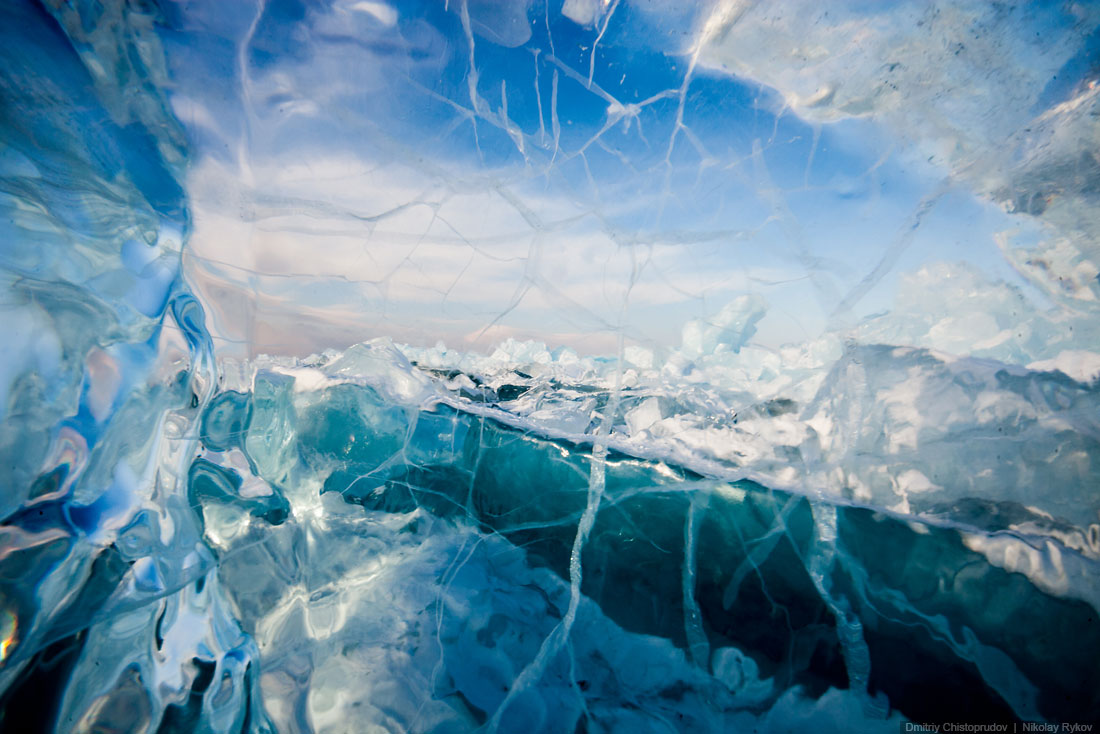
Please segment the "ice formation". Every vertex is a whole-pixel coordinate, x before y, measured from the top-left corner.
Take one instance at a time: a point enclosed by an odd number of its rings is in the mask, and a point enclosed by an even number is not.
[[[0,5],[0,343],[0,510],[0,730],[17,732],[896,732],[910,724],[1096,724],[1100,715],[1100,98],[1100,7],[1093,3],[772,2],[259,0],[236,3],[15,0]]]

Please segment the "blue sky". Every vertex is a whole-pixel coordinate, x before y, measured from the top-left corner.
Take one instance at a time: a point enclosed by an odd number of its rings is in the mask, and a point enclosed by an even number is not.
[[[994,234],[1039,226],[1006,214],[980,194],[957,162],[977,132],[981,99],[1000,90],[971,89],[957,125],[913,122],[887,106],[864,115],[797,101],[799,78],[761,72],[785,91],[729,68],[728,34],[707,36],[708,13],[642,3],[594,4],[599,17],[590,27],[574,22],[558,3],[312,2],[277,0],[261,5],[181,2],[163,32],[173,80],[172,101],[193,142],[189,185],[196,224],[189,275],[214,309],[215,330],[229,340],[258,340],[273,351],[299,351],[386,335],[402,340],[476,346],[507,336],[533,337],[595,351],[609,349],[619,331],[639,343],[675,344],[685,319],[705,317],[742,292],[760,293],[773,305],[759,332],[766,344],[803,339],[891,307],[897,276],[933,261],[968,261],[994,279],[1025,283],[1002,258]],[[892,12],[855,4],[836,35],[903,33],[920,4],[898,3]],[[1088,49],[1087,37],[1054,9],[1032,17]],[[1036,78],[1030,82],[1036,105],[1054,104],[1073,89]],[[319,324],[309,344],[279,325],[290,313],[299,325]],[[1071,49],[1050,64],[1082,67],[1085,53]],[[958,9],[991,24],[961,1]]]

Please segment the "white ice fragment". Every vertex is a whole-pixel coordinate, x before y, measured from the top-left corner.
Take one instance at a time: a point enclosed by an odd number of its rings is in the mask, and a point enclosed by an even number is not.
[[[669,355],[662,367],[662,372],[669,376],[676,377],[684,377],[691,373],[695,365],[690,359],[677,352],[675,352]]]
[[[328,376],[350,379],[370,385],[382,393],[407,404],[419,403],[432,395],[434,391],[430,379],[411,365],[408,360],[388,338],[381,338],[352,346],[338,359],[325,366],[322,371]]]
[[[656,398],[649,398],[627,412],[625,418],[627,427],[630,434],[634,435],[650,427],[662,419],[662,415],[659,403]]]
[[[1060,371],[1078,382],[1089,383],[1096,381],[1100,376],[1100,353],[1082,350],[1063,350],[1055,358],[1033,362],[1027,365],[1028,369],[1039,371]]]
[[[445,385],[449,390],[458,391],[463,389],[470,390],[475,390],[477,386],[475,384],[466,374],[460,373],[454,378],[446,382]]]
[[[688,357],[696,357],[713,354],[720,349],[738,353],[756,332],[756,325],[767,311],[767,303],[762,297],[754,295],[743,295],[734,299],[709,319],[688,321],[683,327],[681,351]]]
[[[513,338],[508,338],[497,347],[491,354],[489,359],[497,362],[502,366],[510,366],[518,364],[549,364],[553,361],[553,357],[543,342],[517,340]]]
[[[624,347],[623,355],[624,360],[629,364],[642,369],[652,369],[654,365],[654,354],[652,350],[636,345],[629,345]]]
[[[599,414],[594,411],[596,400],[590,398],[578,404],[563,403],[549,405],[531,412],[527,417],[538,426],[567,435],[577,435],[585,433],[587,429],[594,419],[598,420]]]
[[[294,378],[294,391],[299,393],[302,392],[311,392],[323,389],[336,382],[327,376],[319,369],[311,367],[302,367],[300,368],[288,368],[280,370],[281,373],[290,376]]]
[[[924,492],[940,488],[932,482],[920,471],[914,469],[910,469],[897,476],[897,485],[899,490],[905,493],[914,492]]]
[[[553,361],[560,366],[570,366],[579,364],[581,361],[578,355],[572,348],[562,346],[555,349],[551,354]]]

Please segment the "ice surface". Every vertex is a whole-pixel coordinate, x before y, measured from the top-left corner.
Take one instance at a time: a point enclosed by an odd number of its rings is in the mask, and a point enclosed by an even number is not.
[[[0,7],[0,456],[0,730],[68,732],[562,732],[897,731],[907,722],[1087,723],[1100,720],[1100,494],[1099,12],[1094,3],[661,3],[636,0],[160,3],[13,0]]]

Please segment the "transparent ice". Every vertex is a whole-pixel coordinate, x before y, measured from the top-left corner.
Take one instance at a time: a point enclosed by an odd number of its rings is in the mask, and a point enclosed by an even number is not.
[[[0,730],[67,732],[570,732],[897,731],[907,722],[1098,722],[1100,705],[1100,4],[1071,3],[556,0],[270,0],[167,2],[13,0],[0,5],[0,513]]]

